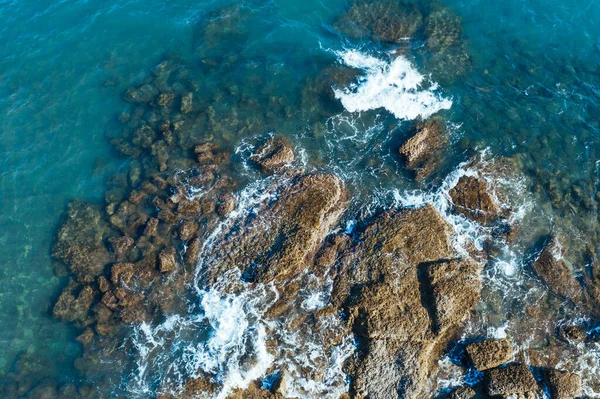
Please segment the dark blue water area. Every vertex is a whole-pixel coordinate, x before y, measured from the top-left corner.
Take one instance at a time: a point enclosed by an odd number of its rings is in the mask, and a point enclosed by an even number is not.
[[[312,166],[348,175],[352,190],[366,197],[375,188],[416,189],[395,155],[399,144],[408,137],[411,121],[398,121],[383,109],[364,113],[354,126],[360,135],[373,134],[367,140],[346,141],[345,133],[322,132],[336,122],[328,118],[339,111],[339,102],[321,114],[303,109],[302,92],[310,80],[317,89],[334,85],[321,72],[340,63],[334,52],[353,47],[384,60],[390,46],[367,39],[347,38],[332,27],[349,2],[343,0],[321,1],[313,0],[239,1],[249,16],[235,23],[235,29],[207,34],[201,28],[220,15],[217,11],[239,3],[231,1],[92,1],[0,1],[0,280],[0,384],[22,384],[23,392],[45,378],[65,383],[85,380],[72,365],[82,348],[74,339],[81,332],[51,318],[52,306],[68,277],[58,277],[50,253],[55,234],[68,201],[77,198],[102,204],[108,177],[128,167],[129,160],[113,151],[108,140],[122,129],[116,117],[128,107],[122,95],[129,86],[143,81],[149,70],[166,57],[178,59],[200,76],[204,104],[223,110],[230,106],[228,94],[261,91],[262,95],[283,98],[286,117],[262,118],[264,125],[218,138],[232,150],[251,135],[279,131],[305,150]],[[552,203],[557,216],[578,214],[594,248],[596,244],[596,200],[598,182],[600,75],[600,4],[593,1],[447,0],[443,2],[462,18],[465,44],[473,65],[466,75],[441,87],[444,97],[452,99],[452,107],[444,114],[459,127],[447,155],[446,172],[478,151],[488,147],[493,155],[519,155],[539,201]],[[252,108],[239,107],[239,119],[251,119]],[[428,67],[415,57],[416,68],[426,74]]]

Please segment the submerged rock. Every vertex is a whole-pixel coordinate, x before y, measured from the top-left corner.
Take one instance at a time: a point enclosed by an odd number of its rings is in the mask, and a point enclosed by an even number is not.
[[[355,0],[350,7],[340,18],[334,25],[335,28],[346,35],[356,38],[370,37],[371,39],[388,42],[399,43],[412,37],[423,24],[423,17],[419,10],[412,4],[389,0],[378,1],[368,0]]]
[[[479,342],[472,343],[466,346],[466,351],[469,357],[476,369],[482,371],[497,367],[511,360],[513,355],[513,351],[512,347],[507,339],[489,339]]]
[[[75,200],[68,205],[66,220],[58,231],[57,241],[53,247],[52,256],[64,262],[68,265],[72,273],[76,275],[77,279],[82,282],[91,282],[104,273],[106,265],[111,261],[111,256],[103,241],[112,231],[109,225],[105,220],[99,207],[85,202]]]
[[[287,140],[280,136],[275,136],[267,141],[266,143],[258,147],[255,152],[251,155],[250,160],[258,164],[265,173],[270,173],[283,166],[292,163],[295,157],[293,149]]]
[[[532,265],[533,270],[548,287],[553,293],[572,300],[578,302],[581,296],[581,287],[573,275],[572,269],[563,257],[562,249],[559,243],[556,239],[552,239],[552,241],[546,245],[538,257]]]
[[[564,371],[556,370],[550,370],[546,372],[546,380],[550,394],[551,399],[573,399],[581,394],[582,382],[580,375]]]
[[[491,396],[501,396],[505,397],[513,394],[517,394],[535,391],[538,387],[535,379],[528,367],[524,364],[513,363],[505,367],[493,369],[486,371],[485,382],[486,393]]]
[[[491,194],[487,183],[484,179],[472,176],[462,176],[456,185],[450,190],[449,194],[453,202],[455,210],[469,218],[484,224],[492,221],[500,215],[500,208],[493,196]]]
[[[416,180],[421,181],[429,177],[440,163],[442,158],[440,154],[447,145],[447,138],[441,118],[433,117],[417,126],[415,135],[405,142],[401,147],[399,151],[401,155],[405,158],[406,167],[415,172],[415,176]]]
[[[96,294],[93,288],[88,285],[82,287],[74,283],[70,283],[63,291],[53,309],[53,317],[58,320],[72,322],[81,327],[85,326],[91,323],[90,310],[95,299]]]
[[[435,51],[456,45],[460,43],[463,31],[461,19],[445,6],[438,3],[433,5],[425,21],[425,34],[427,37],[427,46],[431,51]]]

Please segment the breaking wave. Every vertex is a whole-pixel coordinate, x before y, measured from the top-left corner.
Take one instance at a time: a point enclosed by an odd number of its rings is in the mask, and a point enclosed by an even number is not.
[[[356,82],[347,87],[334,89],[335,96],[340,100],[346,110],[350,112],[358,112],[383,108],[393,114],[399,120],[413,120],[419,117],[425,119],[441,110],[450,109],[453,100],[443,97],[439,92],[439,85],[434,82],[426,84],[424,77],[419,73],[411,62],[402,56],[398,56],[390,61],[386,61],[359,51],[354,48],[335,52],[340,62],[350,67],[363,71],[364,75]]]

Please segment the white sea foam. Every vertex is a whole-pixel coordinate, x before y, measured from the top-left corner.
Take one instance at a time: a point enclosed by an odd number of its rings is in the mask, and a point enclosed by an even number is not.
[[[349,112],[358,112],[383,108],[390,112],[397,118],[401,120],[412,120],[420,117],[425,119],[441,110],[448,109],[452,106],[452,99],[444,98],[439,92],[439,85],[434,82],[428,83],[409,60],[401,56],[388,61],[370,55],[355,49],[346,49],[346,50],[334,52],[342,63],[352,68],[359,69],[364,72],[364,76],[356,82],[345,88],[334,88],[335,95]]]

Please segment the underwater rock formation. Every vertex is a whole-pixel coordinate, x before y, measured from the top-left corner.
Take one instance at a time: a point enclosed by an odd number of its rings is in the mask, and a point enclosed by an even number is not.
[[[80,201],[74,201],[68,205],[65,221],[59,230],[56,242],[52,251],[53,256],[68,265],[72,273],[76,276],[78,281],[85,282],[92,282],[97,277],[104,273],[106,265],[111,261],[111,257],[103,241],[112,233],[110,226],[105,220],[99,207]]]
[[[421,13],[413,4],[387,0],[383,1],[361,0],[355,0],[347,10],[334,25],[335,28],[345,34],[354,38],[368,38],[375,40],[395,43],[399,43],[413,36],[421,27],[423,23],[423,18]]]

